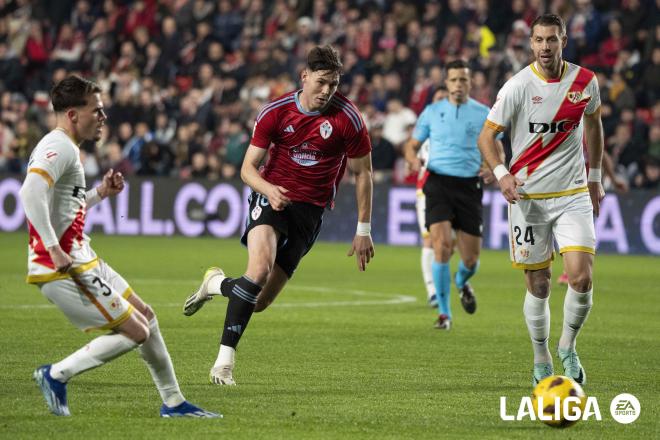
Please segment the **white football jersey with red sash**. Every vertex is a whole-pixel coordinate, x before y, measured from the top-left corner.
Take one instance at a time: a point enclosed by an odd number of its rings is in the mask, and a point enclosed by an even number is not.
[[[547,80],[541,75],[534,64],[526,67],[506,82],[500,91],[486,121],[486,125],[500,132],[511,127],[512,157],[509,171],[524,182],[524,186],[517,188],[522,198],[537,199],[558,197],[587,191],[587,179],[583,154],[583,114],[593,114],[600,105],[600,95],[596,77],[592,71],[571,63],[564,62],[560,79]]]
[[[48,198],[50,220],[61,247],[73,260],[73,272],[82,272],[98,265],[97,257],[89,244],[90,238],[83,233],[86,214],[86,185],[83,167],[79,155],[79,149],[65,132],[55,129],[42,138],[32,153],[28,165],[28,171],[40,174],[49,184]],[[41,283],[69,277],[57,272],[41,238],[33,226],[28,221],[29,237],[28,266],[27,283]]]

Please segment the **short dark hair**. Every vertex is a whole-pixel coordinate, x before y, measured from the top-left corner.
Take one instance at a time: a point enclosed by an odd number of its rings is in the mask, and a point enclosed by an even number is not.
[[[560,36],[566,35],[566,26],[564,20],[559,16],[555,14],[544,14],[537,17],[532,23],[530,27],[533,36],[533,30],[536,25],[545,26],[557,26],[560,32]]]
[[[465,60],[461,59],[456,59],[446,64],[445,68],[448,72],[451,69],[461,69],[465,68],[470,69],[469,65],[468,64]]]
[[[307,59],[307,68],[311,71],[330,71],[342,74],[343,65],[340,59],[338,51],[330,45],[326,45],[324,46],[317,46],[310,50]]]
[[[93,82],[85,79],[77,75],[70,75],[55,85],[51,91],[51,101],[55,112],[61,112],[71,108],[85,106],[90,95],[101,92],[100,86]]]

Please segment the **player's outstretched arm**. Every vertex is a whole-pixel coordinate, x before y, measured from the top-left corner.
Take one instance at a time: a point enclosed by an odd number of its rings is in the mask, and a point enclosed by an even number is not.
[[[600,209],[600,203],[605,196],[601,181],[601,168],[603,157],[604,145],[600,106],[592,114],[584,114],[585,135],[586,136],[589,160],[588,187],[595,215],[598,216]]]
[[[61,249],[57,236],[50,220],[49,211],[48,192],[50,189],[50,183],[40,174],[29,171],[19,193],[19,194],[27,219],[39,235],[44,245],[48,251],[57,271],[62,272],[66,272],[71,268],[72,262],[72,258]]]
[[[241,169],[241,179],[255,191],[267,197],[272,208],[277,211],[283,210],[292,201],[285,195],[288,191],[286,188],[274,185],[262,178],[258,169],[267,152],[267,148],[261,148],[250,144],[247,150]]]
[[[498,132],[485,123],[478,139],[478,146],[483,157],[497,179],[502,193],[509,203],[514,203],[521,198],[516,189],[524,184],[521,180],[510,174],[502,162],[501,157],[500,150],[497,145],[496,137]]]
[[[374,256],[375,252],[370,232],[371,226],[372,200],[373,187],[372,178],[372,168],[371,155],[370,153],[362,157],[356,158],[349,158],[348,163],[349,169],[355,174],[356,184],[356,192],[358,215],[358,224],[356,234],[353,240],[351,248],[348,253],[348,257],[355,254],[359,271],[364,271],[367,265]]]

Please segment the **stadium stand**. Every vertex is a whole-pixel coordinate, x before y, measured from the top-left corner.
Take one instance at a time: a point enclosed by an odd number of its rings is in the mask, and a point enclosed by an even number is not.
[[[544,11],[560,14],[567,22],[569,41],[563,57],[597,71],[601,89],[606,147],[614,159],[617,172],[634,187],[658,189],[660,167],[660,2],[647,0],[517,0],[498,2],[483,0],[412,1],[358,0],[172,0],[102,1],[80,0],[0,0],[0,172],[23,174],[30,153],[37,140],[53,127],[53,116],[49,113],[48,92],[53,83],[74,71],[96,80],[103,87],[109,122],[98,145],[83,145],[85,170],[91,178],[114,166],[128,175],[172,176],[181,178],[234,179],[249,141],[255,113],[265,102],[297,86],[297,79],[310,45],[331,43],[340,49],[346,67],[341,91],[359,105],[370,128],[378,132],[374,156],[378,180],[406,181],[401,156],[401,139],[407,135],[390,129],[406,130],[443,81],[441,66],[458,57],[468,60],[474,73],[473,97],[489,106],[503,82],[531,61],[528,45],[531,20]]]

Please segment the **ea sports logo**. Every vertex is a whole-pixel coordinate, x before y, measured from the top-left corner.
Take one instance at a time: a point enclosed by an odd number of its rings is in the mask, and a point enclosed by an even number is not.
[[[610,412],[613,418],[618,422],[624,424],[628,424],[634,422],[640,415],[641,406],[638,399],[633,394],[624,393],[616,396],[612,401],[610,407]]]

